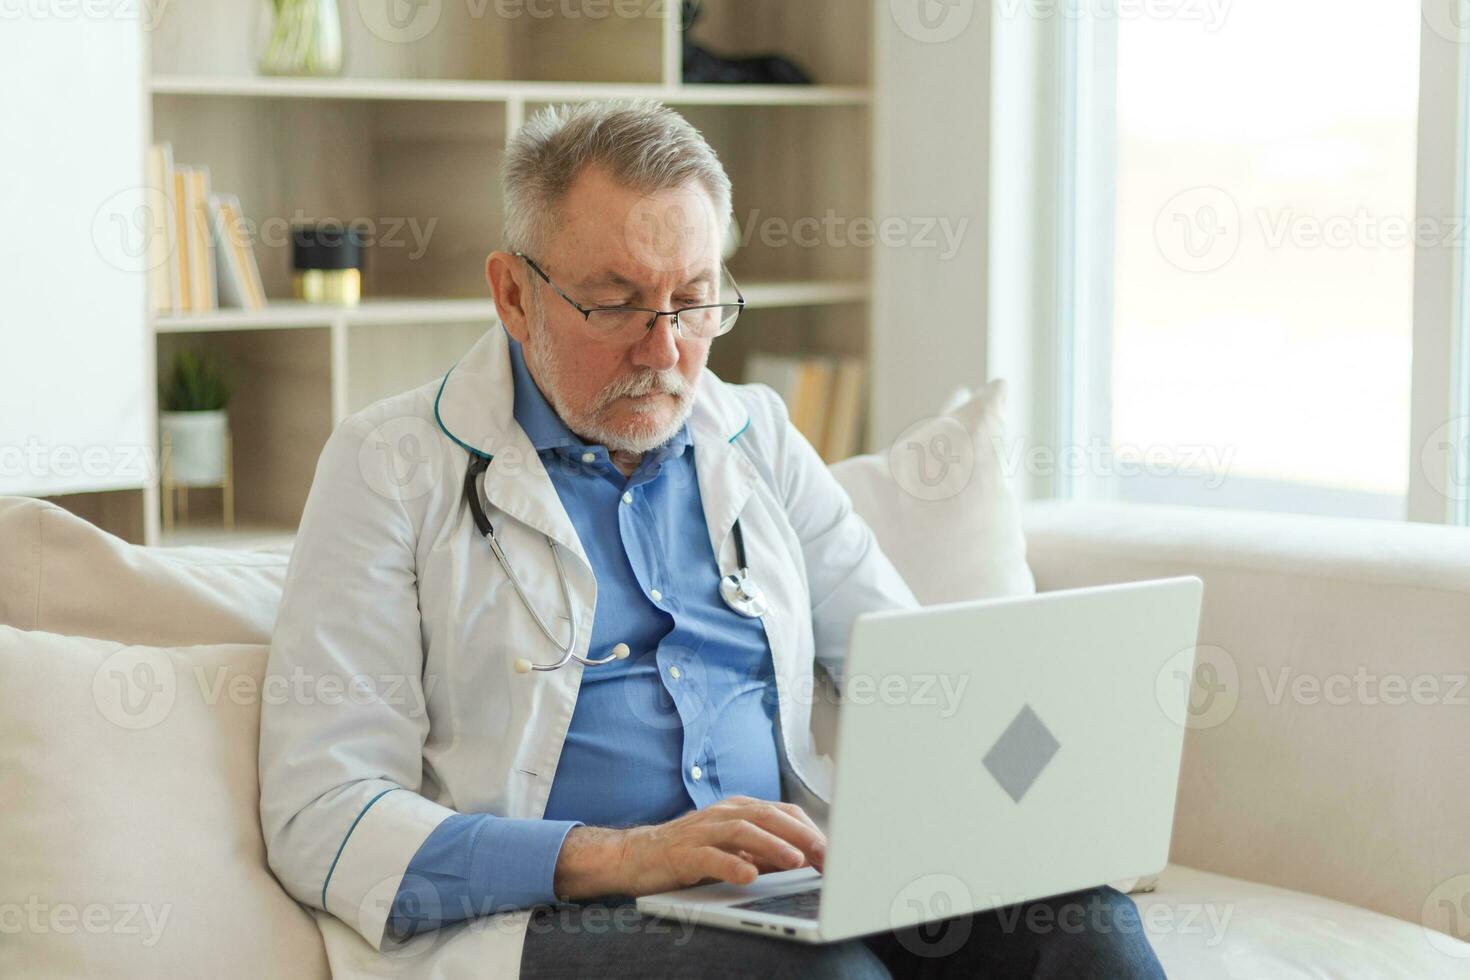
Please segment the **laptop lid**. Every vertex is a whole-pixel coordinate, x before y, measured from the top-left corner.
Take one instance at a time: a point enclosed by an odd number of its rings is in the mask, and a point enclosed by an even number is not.
[[[825,939],[845,938],[1090,887],[1162,869],[1168,858],[1202,593],[1199,578],[1185,577],[863,615],[853,627],[836,742],[836,767],[819,926]]]

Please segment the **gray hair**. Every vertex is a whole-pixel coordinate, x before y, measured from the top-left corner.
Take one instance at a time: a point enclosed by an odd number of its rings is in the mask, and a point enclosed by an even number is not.
[[[699,131],[678,113],[652,99],[599,101],[549,107],[530,117],[511,139],[501,167],[505,248],[537,256],[557,218],[557,208],[584,166],[598,164],[619,184],[644,193],[680,187],[695,180],[709,193],[721,223],[719,234],[723,237],[731,217],[731,184],[718,158]]]

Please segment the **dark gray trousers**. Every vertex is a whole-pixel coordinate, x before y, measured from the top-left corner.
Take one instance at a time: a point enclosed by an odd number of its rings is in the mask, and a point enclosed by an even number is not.
[[[1059,980],[1155,980],[1165,975],[1145,935],[1136,906],[1129,897],[1107,886],[822,946],[791,942],[752,933],[697,926],[641,916],[628,897],[536,910],[530,920],[523,949],[521,977],[525,980],[585,980],[589,978],[684,978],[704,980],[719,978],[885,980],[896,978],[1052,978]]]

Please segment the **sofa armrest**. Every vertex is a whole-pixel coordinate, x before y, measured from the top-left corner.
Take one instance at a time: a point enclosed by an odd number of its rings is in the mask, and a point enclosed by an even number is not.
[[[1470,872],[1470,787],[1461,761],[1470,735],[1470,530],[1410,524],[1113,503],[1044,502],[1026,505],[1027,556],[1042,590],[1187,574],[1200,575],[1205,583],[1199,654],[1217,667],[1216,696],[1223,700],[1198,715],[1186,739],[1171,859],[1178,863],[1334,898],[1449,931],[1448,911],[1426,907],[1432,891],[1449,878]]]

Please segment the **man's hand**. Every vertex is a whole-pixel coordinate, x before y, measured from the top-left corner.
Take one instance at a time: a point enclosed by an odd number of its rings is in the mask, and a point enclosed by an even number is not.
[[[799,806],[736,795],[663,824],[622,829],[574,827],[565,838],[555,870],[554,891],[563,900],[578,900],[616,894],[639,896],[715,881],[749,884],[761,873],[811,866],[821,870],[827,839]]]

